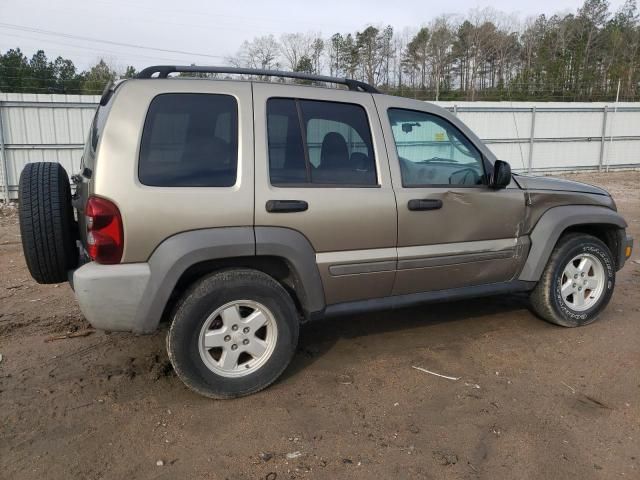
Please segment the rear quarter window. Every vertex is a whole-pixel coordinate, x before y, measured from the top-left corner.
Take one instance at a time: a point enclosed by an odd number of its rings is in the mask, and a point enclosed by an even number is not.
[[[177,93],[159,95],[152,100],[145,121],[141,143],[138,173],[140,183],[150,186],[173,187],[226,187],[234,185],[237,177],[238,143],[238,116],[236,99],[230,95]]]
[[[88,169],[93,170],[95,166],[95,159],[98,146],[105,124],[114,101],[109,101],[106,106],[99,106],[97,109],[92,122],[84,150],[81,165],[81,170]]]

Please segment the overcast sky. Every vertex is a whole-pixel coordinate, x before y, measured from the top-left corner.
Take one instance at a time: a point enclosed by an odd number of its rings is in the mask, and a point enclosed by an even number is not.
[[[482,1],[464,0],[429,1],[421,0],[396,0],[359,2],[344,0],[276,0],[264,1],[250,0],[216,1],[178,0],[0,0],[0,52],[19,46],[29,58],[36,50],[43,49],[51,59],[59,55],[73,60],[81,70],[95,64],[101,56],[121,71],[129,63],[139,68],[149,64],[169,63],[224,64],[226,58],[236,53],[243,40],[272,33],[277,37],[283,33],[316,31],[328,36],[336,32],[351,32],[362,29],[367,25],[391,25],[398,30],[408,27],[413,29],[441,14],[466,14],[472,9],[490,6],[506,13],[515,14],[521,21],[533,15],[574,12],[583,2],[579,0],[543,0],[520,2],[505,0]],[[185,52],[185,54],[118,45],[114,43]],[[611,0],[612,10],[617,9],[624,1]],[[90,40],[101,40],[113,43],[96,42]]]

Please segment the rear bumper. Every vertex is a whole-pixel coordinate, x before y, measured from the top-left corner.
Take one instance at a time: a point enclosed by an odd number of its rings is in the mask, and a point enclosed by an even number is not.
[[[113,331],[130,331],[142,333],[145,331],[144,321],[146,316],[141,310],[142,302],[151,277],[149,265],[145,263],[110,265],[102,265],[92,262],[84,265],[74,271],[71,276],[70,281],[81,310],[85,317],[94,328]]]

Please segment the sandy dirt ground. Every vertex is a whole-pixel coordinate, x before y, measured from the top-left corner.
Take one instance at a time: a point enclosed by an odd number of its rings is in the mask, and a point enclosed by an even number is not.
[[[640,256],[637,250],[619,276],[613,300],[599,321],[585,328],[565,329],[547,324],[528,311],[526,297],[508,296],[334,319],[304,326],[299,349],[284,377],[270,388],[251,397],[229,401],[214,401],[199,397],[186,389],[173,373],[164,348],[166,328],[151,336],[97,332],[82,337],[89,327],[77,307],[68,285],[42,286],[31,280],[24,263],[16,217],[4,211],[0,223],[0,479],[172,479],[176,478],[255,479],[340,478],[447,479],[640,478]],[[636,239],[640,238],[640,171],[605,174],[583,174],[568,177],[601,185],[612,192]],[[449,381],[412,368],[421,367],[460,379]]]

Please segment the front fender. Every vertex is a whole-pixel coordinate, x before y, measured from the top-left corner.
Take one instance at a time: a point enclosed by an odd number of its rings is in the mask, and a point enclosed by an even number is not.
[[[615,211],[605,207],[582,205],[558,206],[547,210],[540,218],[530,234],[531,246],[527,260],[519,276],[519,280],[528,281],[538,281],[559,238],[567,228],[580,225],[608,225],[620,229],[625,229],[627,225],[626,221]],[[612,252],[615,256],[618,252]]]

